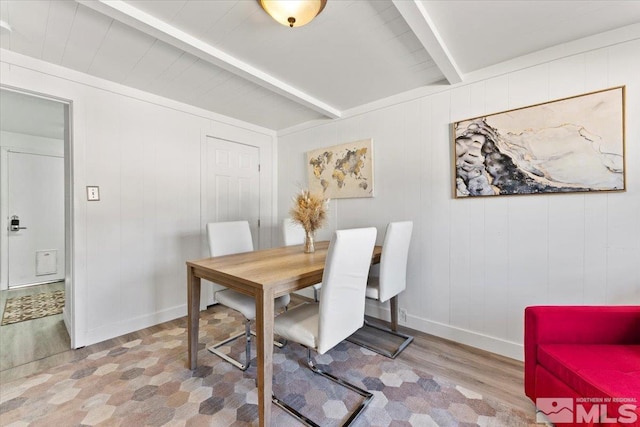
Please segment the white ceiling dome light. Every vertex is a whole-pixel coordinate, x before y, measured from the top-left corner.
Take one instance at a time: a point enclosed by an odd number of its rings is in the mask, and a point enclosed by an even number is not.
[[[305,25],[313,20],[325,7],[327,0],[258,0],[262,8],[274,19],[281,24],[290,27],[299,27]]]

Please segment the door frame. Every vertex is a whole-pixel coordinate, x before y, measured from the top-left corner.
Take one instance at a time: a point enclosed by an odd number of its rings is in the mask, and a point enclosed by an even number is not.
[[[261,172],[260,168],[261,154],[260,147],[254,144],[249,144],[241,142],[209,135],[203,139],[201,150],[201,210],[200,214],[201,220],[201,228],[203,239],[203,256],[207,256],[208,252],[206,238],[204,231],[206,224],[205,214],[209,209],[209,201],[205,199],[204,191],[207,185],[207,175],[209,171],[208,157],[209,139],[213,139],[256,149],[258,158],[258,216],[258,224],[256,229],[257,233],[252,232],[253,241],[257,243],[253,246],[257,249],[263,247],[262,238],[262,208],[261,201],[263,197],[260,184],[261,182]],[[250,224],[251,228],[253,229],[254,224]]]
[[[265,246],[263,235],[263,211],[262,200],[264,196],[262,185],[262,170],[261,166],[262,160],[262,149],[260,145],[244,141],[240,141],[204,132],[201,137],[200,158],[201,163],[200,168],[200,227],[201,257],[208,257],[209,255],[207,238],[205,230],[206,226],[205,214],[208,209],[208,202],[204,197],[204,191],[207,184],[208,160],[209,139],[215,139],[235,144],[252,147],[258,149],[258,163],[259,167],[258,174],[258,186],[259,206],[258,219],[259,223],[257,236],[253,236],[256,242],[255,249],[264,248]],[[204,286],[202,291],[201,306],[201,310],[206,310],[209,301],[214,300],[213,295],[213,290],[211,286]]]
[[[65,250],[65,306],[63,310],[63,318],[71,343],[71,348],[75,348],[75,325],[74,282],[73,272],[74,264],[73,213],[74,209],[73,160],[73,101],[71,100],[4,84],[0,84],[0,89],[19,93],[34,97],[41,98],[61,103],[64,108],[65,122],[63,150],[64,156],[64,186]],[[0,259],[0,283],[8,289],[8,235],[4,231],[0,236],[0,252],[4,253]],[[0,205],[0,230],[7,230],[8,224],[8,212],[6,212],[8,200],[8,188],[6,180],[0,175],[0,183],[2,187]],[[8,150],[1,149],[0,154],[0,169],[4,172],[8,166]]]
[[[261,139],[252,140],[241,132],[222,132],[224,129],[217,129],[218,133],[207,129],[201,133],[200,157],[201,193],[205,182],[207,143],[207,138],[212,138],[243,145],[254,147],[258,149],[260,169],[259,178],[260,211],[259,216],[260,223],[257,249],[264,249],[272,246],[276,229],[274,208],[277,197],[277,192],[273,187],[275,169],[273,163],[275,152],[271,136],[263,135]],[[200,221],[201,225],[201,255],[206,257],[208,252],[204,226],[204,204],[201,199]]]

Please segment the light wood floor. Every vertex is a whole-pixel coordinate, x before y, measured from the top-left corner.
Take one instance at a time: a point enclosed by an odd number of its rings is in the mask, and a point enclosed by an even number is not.
[[[492,397],[516,409],[529,412],[534,410],[532,403],[524,396],[523,375],[523,363],[518,361],[420,332],[402,328],[403,332],[413,335],[416,339],[396,358],[411,366],[484,395]],[[186,317],[178,319],[77,350],[68,350],[52,356],[0,372],[0,381],[4,382],[19,378],[75,360],[83,359],[89,355],[163,330],[178,327],[186,327]],[[304,299],[292,295],[292,301],[297,304]]]
[[[70,339],[61,314],[0,326],[0,372],[63,352],[70,350]],[[64,281],[49,284],[30,286],[0,292],[0,308],[3,314],[7,298],[17,297],[45,292],[51,292],[64,289]]]
[[[402,331],[415,337],[413,342],[396,358],[412,366],[484,395],[493,397],[515,408],[525,411],[535,411],[534,404],[524,395],[524,367],[523,362],[420,332],[402,328]]]

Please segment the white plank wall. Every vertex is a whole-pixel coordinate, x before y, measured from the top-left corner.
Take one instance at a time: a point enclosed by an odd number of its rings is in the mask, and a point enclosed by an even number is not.
[[[640,121],[640,40],[635,40],[459,86],[417,99],[313,127],[282,132],[278,139],[279,164],[278,181],[278,211],[281,218],[287,215],[295,183],[306,184],[305,151],[359,139],[372,138],[374,142],[375,198],[332,200],[330,223],[321,234],[326,237],[336,228],[375,225],[379,232],[378,243],[382,242],[387,221],[408,219],[415,221],[409,262],[408,289],[400,298],[400,306],[408,311],[407,326],[521,359],[523,338],[523,308],[537,304],[640,304]],[[452,198],[452,163],[450,122],[584,93],[618,85],[626,85],[626,167],[627,191],[623,193],[593,194],[541,195],[456,200]],[[369,314],[388,318],[388,307],[368,304]]]
[[[389,220],[413,219],[414,233],[409,261],[409,287],[399,304],[408,311],[407,326],[517,358],[522,358],[523,307],[534,304],[640,304],[640,290],[640,132],[640,40],[636,40],[516,71],[503,73],[409,101],[364,112],[342,119],[280,134],[277,161],[272,161],[274,132],[5,51],[0,62],[0,83],[73,100],[74,243],[73,292],[76,346],[87,345],[185,314],[184,261],[203,255],[200,205],[201,140],[208,135],[259,146],[263,163],[261,212],[265,221],[261,234],[262,247],[279,241],[278,219],[286,216],[295,190],[306,185],[305,153],[311,149],[372,137],[375,155],[375,198],[331,201],[329,224],[317,237],[326,240],[333,229],[370,225],[378,226],[380,243]],[[623,84],[627,86],[626,168],[628,189],[625,193],[506,197],[453,200],[450,122]],[[86,203],[85,185],[100,185],[102,201]],[[369,314],[388,317],[388,306],[368,305]]]
[[[261,213],[265,230],[261,232],[261,245],[267,247],[272,244],[271,237],[275,228],[273,152],[275,145],[275,132],[56,66],[3,50],[0,72],[0,83],[73,101],[74,244],[73,285],[66,287],[74,306],[72,344],[76,347],[84,346],[186,315],[186,261],[205,256],[201,209],[201,143],[208,135],[259,147],[262,161],[266,162],[261,179]],[[101,199],[97,202],[86,202],[86,185],[99,185]]]

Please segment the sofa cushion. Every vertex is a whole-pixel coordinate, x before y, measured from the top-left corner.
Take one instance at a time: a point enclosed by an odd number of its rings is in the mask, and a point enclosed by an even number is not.
[[[540,344],[538,348],[538,359],[539,363],[582,396],[589,397],[635,398],[640,403],[640,345],[606,345],[584,344]]]

